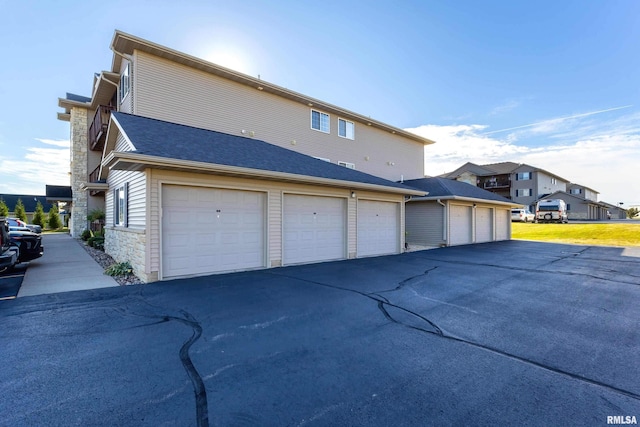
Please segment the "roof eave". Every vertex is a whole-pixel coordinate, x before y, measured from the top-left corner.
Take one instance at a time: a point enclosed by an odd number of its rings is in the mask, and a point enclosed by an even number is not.
[[[514,207],[518,207],[523,206],[522,204],[513,202],[506,202],[488,199],[466,197],[447,195],[449,196],[436,196],[414,197],[410,201],[431,201],[444,200],[463,201],[475,203],[484,203],[497,204],[505,206]]]
[[[426,192],[417,190],[351,181],[333,179],[288,173],[209,163],[160,157],[128,152],[119,152],[111,151],[102,162],[102,169],[117,170],[139,171],[149,168],[153,168],[215,174],[266,179],[276,181],[281,181],[338,187],[361,190],[376,191],[415,196],[424,196]]]

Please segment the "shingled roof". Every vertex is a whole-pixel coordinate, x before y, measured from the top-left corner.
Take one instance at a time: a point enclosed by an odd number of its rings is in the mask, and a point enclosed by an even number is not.
[[[508,204],[515,206],[520,205],[508,199],[491,192],[464,182],[438,177],[426,178],[410,180],[405,180],[404,184],[429,193],[427,196],[419,199],[427,200],[436,199],[464,199],[483,200]]]
[[[416,194],[416,189],[391,181],[321,160],[256,139],[239,136],[118,112],[114,112],[111,117],[118,127],[135,148],[131,153],[157,158],[173,159],[204,164],[228,166],[239,168],[273,172],[304,177],[313,177],[331,180],[364,184],[391,189],[408,194]],[[126,157],[126,153],[111,153],[112,157]]]

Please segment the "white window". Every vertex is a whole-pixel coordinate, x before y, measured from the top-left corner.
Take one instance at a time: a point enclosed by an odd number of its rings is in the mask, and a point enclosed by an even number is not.
[[[346,120],[342,119],[338,119],[338,135],[341,137],[353,140],[354,138],[354,132],[355,126],[353,122]]]
[[[120,80],[120,101],[124,100],[124,99],[128,94],[130,91],[130,63],[127,63],[126,67],[125,68],[122,73]]]
[[[557,182],[556,178],[551,178],[551,184],[553,185],[557,184]]]
[[[128,186],[126,183],[114,190],[114,225],[118,226],[127,227],[127,212]]]
[[[530,197],[532,194],[532,189],[519,189],[517,190],[516,191],[516,196],[519,197]]]
[[[337,163],[338,165],[346,167],[350,169],[355,169],[355,165],[356,164],[347,162],[339,161]]]
[[[570,194],[572,194],[576,195],[581,194],[582,190],[579,188],[575,188],[570,190]]]
[[[328,114],[319,112],[315,110],[311,110],[311,128],[325,133],[330,133],[330,117]]]
[[[531,180],[531,172],[520,172],[522,173],[517,173],[516,178],[517,181],[526,180]]]

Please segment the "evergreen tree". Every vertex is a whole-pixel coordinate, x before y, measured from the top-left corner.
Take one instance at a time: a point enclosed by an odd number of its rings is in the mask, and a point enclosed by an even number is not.
[[[26,223],[27,221],[27,217],[25,208],[23,203],[21,199],[19,198],[17,202],[14,211],[15,218],[16,217]]]
[[[45,224],[45,216],[44,212],[43,207],[40,201],[37,202],[37,203],[35,212],[33,218],[32,223],[36,225],[39,225],[44,228]]]
[[[58,208],[56,204],[53,204],[51,209],[49,210],[47,223],[50,229],[55,230],[61,228],[62,226],[61,220],[59,214]]]
[[[0,198],[0,217],[6,217],[10,214],[9,213],[8,207],[3,199],[4,198]]]

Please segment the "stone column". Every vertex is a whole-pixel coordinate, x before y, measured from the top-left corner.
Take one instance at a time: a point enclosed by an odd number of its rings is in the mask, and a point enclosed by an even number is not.
[[[87,182],[88,178],[88,110],[80,107],[73,107],[71,110],[70,127],[71,131],[70,135],[71,149],[71,186],[73,199],[69,227],[71,236],[75,238],[80,238],[81,234],[88,226],[87,220],[88,210],[88,192],[80,188],[82,184]]]

